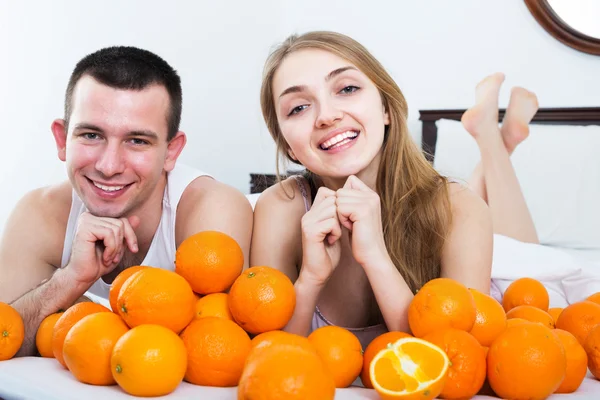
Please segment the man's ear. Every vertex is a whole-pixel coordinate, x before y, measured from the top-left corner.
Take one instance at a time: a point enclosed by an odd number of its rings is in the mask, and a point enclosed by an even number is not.
[[[58,153],[58,156],[61,161],[66,161],[66,145],[67,135],[65,121],[62,119],[55,119],[52,123],[51,128],[55,141]]]
[[[164,170],[168,172],[172,171],[175,166],[177,160],[182,151],[185,146],[187,139],[185,133],[179,130],[175,135],[169,142],[167,148],[167,153],[164,166]]]

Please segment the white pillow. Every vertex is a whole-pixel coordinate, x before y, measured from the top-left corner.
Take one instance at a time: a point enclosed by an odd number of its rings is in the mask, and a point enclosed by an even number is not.
[[[581,269],[580,263],[567,252],[544,245],[521,242],[517,240],[501,235],[495,234],[494,238],[492,272],[492,279],[513,280],[525,277],[529,277],[542,281],[546,281],[561,280],[567,277],[577,274]]]
[[[582,272],[581,262],[570,254],[562,250],[543,245],[526,243],[501,235],[495,234],[494,239],[492,270],[492,287],[503,294],[511,283],[520,278],[529,277],[541,281],[547,290],[549,295],[551,307],[565,307],[571,302],[573,295],[573,290],[569,290],[563,283],[570,282],[572,288],[581,289],[580,276]]]
[[[600,248],[600,158],[596,155],[600,146],[600,126],[532,125],[530,127],[530,137],[518,146],[512,157],[512,162],[537,230],[541,243],[554,246],[573,248]],[[480,158],[479,150],[475,142],[459,121],[442,120],[437,121],[438,133],[434,163],[435,168],[443,174],[467,181]]]

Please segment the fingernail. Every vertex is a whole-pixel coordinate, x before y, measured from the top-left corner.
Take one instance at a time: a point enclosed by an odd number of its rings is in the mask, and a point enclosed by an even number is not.
[[[136,252],[138,251],[138,247],[137,243],[133,243],[132,248],[133,246],[133,251]]]

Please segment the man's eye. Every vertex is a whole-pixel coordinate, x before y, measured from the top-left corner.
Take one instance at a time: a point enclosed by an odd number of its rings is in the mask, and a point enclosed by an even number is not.
[[[89,132],[90,133],[85,133],[81,135],[86,139],[93,140],[100,138],[98,137],[100,136],[96,133],[93,133]]]
[[[340,91],[340,93],[345,94],[349,94],[357,91],[359,88],[355,86],[350,85],[345,87]]]
[[[148,141],[142,139],[136,138],[132,138],[130,142],[135,145],[145,145],[149,143]]]
[[[299,105],[301,106],[294,107],[290,112],[288,115],[289,116],[296,114],[302,111],[308,107],[308,105]]]

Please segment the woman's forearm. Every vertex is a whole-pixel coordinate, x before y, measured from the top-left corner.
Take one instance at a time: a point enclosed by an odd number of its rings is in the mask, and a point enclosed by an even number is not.
[[[367,265],[363,266],[368,278],[387,327],[391,331],[397,331],[410,332],[410,328],[408,322],[408,308],[414,296],[406,282],[389,257],[387,255],[380,260]]]
[[[296,297],[296,304],[293,316],[285,327],[284,330],[288,332],[298,334],[306,337],[310,332],[312,320],[322,287],[319,286],[306,281],[302,277],[301,273],[294,285]]]

